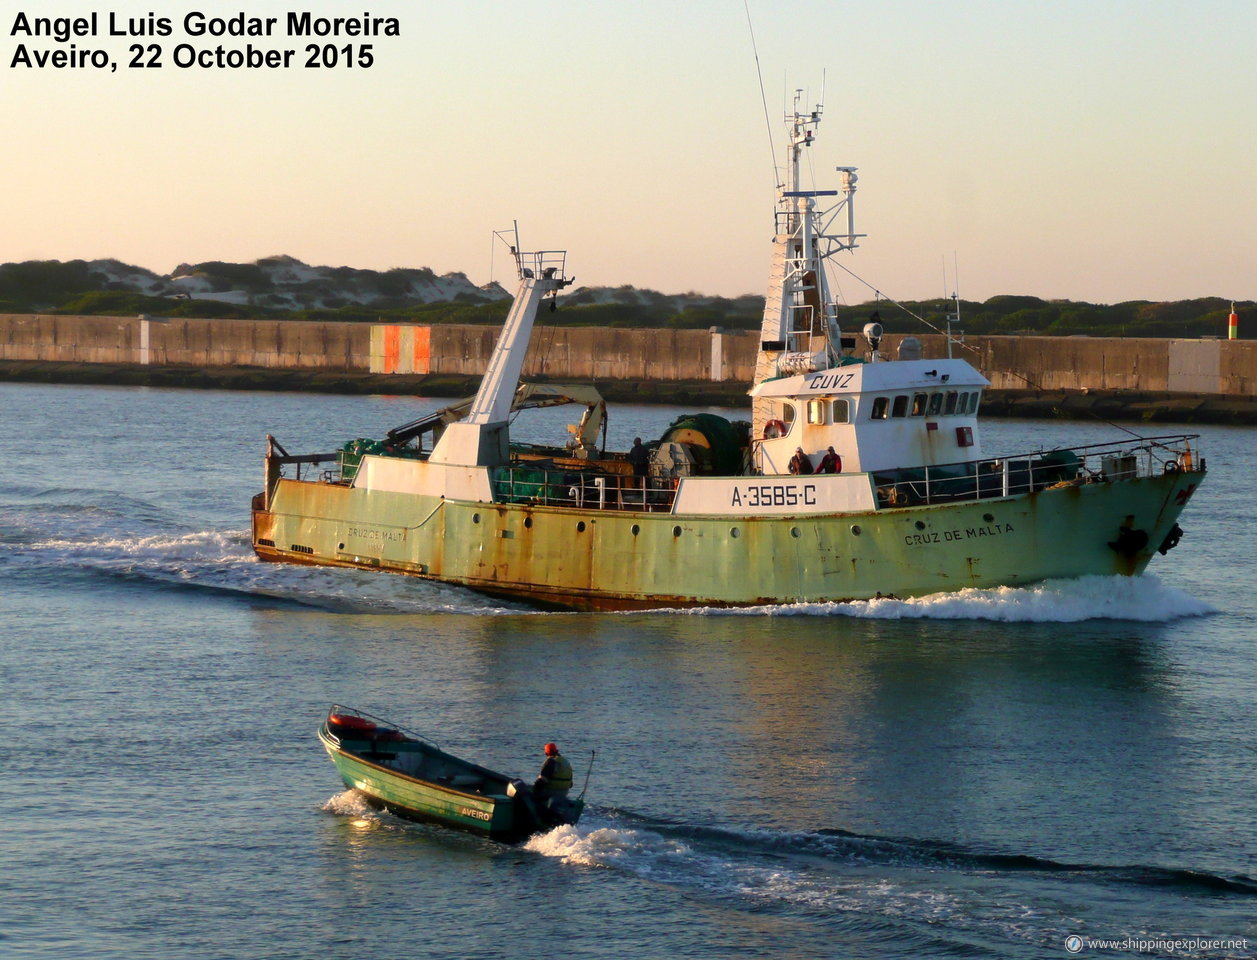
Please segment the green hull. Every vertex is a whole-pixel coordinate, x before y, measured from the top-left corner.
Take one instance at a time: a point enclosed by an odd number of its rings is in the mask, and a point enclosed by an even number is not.
[[[504,794],[492,796],[469,793],[422,781],[361,758],[340,748],[320,730],[320,739],[346,786],[359,791],[373,803],[401,816],[439,823],[497,839],[513,840],[521,838],[515,820],[514,802]]]
[[[489,594],[578,609],[617,609],[857,600],[882,596],[911,597],[966,588],[1029,584],[1046,579],[1141,573],[1167,536],[1204,473],[1188,470],[1105,482],[1069,484],[1009,497],[852,512],[790,516],[681,515],[673,513],[476,502],[277,478],[267,496],[255,500],[253,535],[256,552],[265,560],[378,569],[461,584]],[[1124,523],[1146,534],[1146,542],[1131,550],[1112,547]]]
[[[443,751],[435,743],[351,708],[335,704],[317,734],[347,787],[358,791],[372,803],[400,816],[442,824],[506,842],[513,842],[560,824],[577,824],[584,808],[583,796],[574,799],[556,798],[542,799],[517,780]]]

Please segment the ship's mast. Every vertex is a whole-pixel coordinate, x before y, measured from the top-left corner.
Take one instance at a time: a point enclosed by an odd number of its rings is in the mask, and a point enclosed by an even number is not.
[[[853,203],[857,179],[855,167],[839,167],[840,190],[812,190],[804,188],[802,167],[805,150],[813,144],[823,109],[821,105],[807,113],[800,112],[801,91],[797,91],[792,116],[787,117],[789,145],[785,183],[779,184],[771,270],[761,330],[761,341],[753,384],[787,373],[800,373],[837,365],[842,355],[835,303],[830,295],[824,261],[837,252],[854,249],[861,235],[855,233]],[[761,400],[753,404],[756,435],[770,416]],[[845,210],[846,233],[833,233],[833,226]],[[820,205],[835,196],[840,199],[824,210]]]

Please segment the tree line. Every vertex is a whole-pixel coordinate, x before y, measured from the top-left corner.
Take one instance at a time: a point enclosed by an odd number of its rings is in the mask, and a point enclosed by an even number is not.
[[[147,295],[93,270],[89,262],[35,261],[0,265],[0,313],[237,318],[436,324],[501,324],[509,307],[509,299],[464,293],[454,300],[426,303],[410,301],[390,287],[386,273],[374,281],[379,293],[368,303],[330,298],[321,308],[283,309],[254,302],[241,304],[205,297],[193,299]],[[1113,305],[1002,294],[981,302],[961,300],[955,330],[974,335],[1019,335],[1189,338],[1226,336],[1230,301],[1214,297],[1165,302],[1135,300]],[[750,295],[736,298],[708,297],[693,293],[674,295],[622,287],[613,289],[579,289],[560,299],[558,309],[539,318],[544,324],[599,327],[755,330],[761,325],[764,298]],[[954,301],[937,299],[896,304],[885,301],[839,307],[839,324],[846,330],[858,329],[873,319],[891,333],[921,333],[923,322],[941,331],[956,308]],[[243,284],[248,295],[260,294],[261,273],[250,265],[212,264],[224,290]],[[1240,337],[1251,338],[1257,325],[1257,308],[1252,300],[1236,303]]]

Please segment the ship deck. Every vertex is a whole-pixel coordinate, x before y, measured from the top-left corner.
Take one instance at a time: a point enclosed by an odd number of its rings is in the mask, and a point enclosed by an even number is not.
[[[1107,482],[1203,468],[1197,445],[1198,434],[1176,434],[1116,441],[930,466],[873,471],[869,475],[878,509],[1006,498],[1059,486]],[[595,510],[674,513],[679,483],[688,476],[636,476],[622,456],[588,461],[564,457],[561,452],[532,447],[518,450],[508,466],[489,468],[493,503]],[[362,458],[347,458],[341,453],[290,456],[275,444],[281,452],[271,457],[278,472],[293,466],[296,479],[339,485],[352,485]],[[427,456],[415,451],[401,450],[373,454],[426,461]],[[768,477],[747,471],[746,478]]]

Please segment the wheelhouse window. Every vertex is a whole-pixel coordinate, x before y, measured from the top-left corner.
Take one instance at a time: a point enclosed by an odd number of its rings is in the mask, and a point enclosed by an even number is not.
[[[832,423],[848,423],[850,419],[849,406],[849,401],[845,399],[836,399],[832,401]]]
[[[888,415],[890,400],[886,397],[878,397],[874,399],[871,412],[871,419],[876,420],[886,420]]]
[[[897,395],[893,401],[891,415],[894,418],[902,418],[906,416],[910,397],[907,395]]]
[[[924,416],[927,408],[927,394],[923,393],[917,393],[913,395],[912,402],[911,416],[916,417]]]
[[[949,391],[946,395],[944,415],[954,415],[957,411],[957,403],[959,395],[957,391]]]
[[[823,425],[828,423],[829,401],[821,399],[808,400],[807,409],[807,422],[810,424]]]
[[[942,408],[944,395],[940,392],[930,394],[928,410],[928,416],[938,416]]]
[[[782,405],[782,419],[785,424],[789,425],[793,423],[796,417],[796,410],[793,404],[786,402]]]

